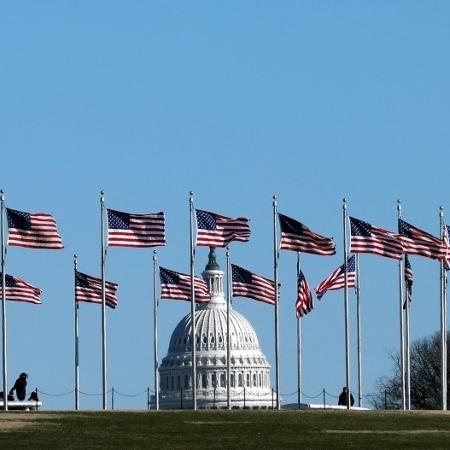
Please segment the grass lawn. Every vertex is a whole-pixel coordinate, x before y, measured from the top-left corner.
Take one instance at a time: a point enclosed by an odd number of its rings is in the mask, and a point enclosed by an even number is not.
[[[29,449],[121,448],[183,449],[187,448],[256,449],[304,448],[319,449],[380,449],[384,448],[401,449],[450,449],[450,414],[439,412],[321,411],[199,411],[147,412],[125,411],[89,412],[0,412],[0,449],[24,448]]]

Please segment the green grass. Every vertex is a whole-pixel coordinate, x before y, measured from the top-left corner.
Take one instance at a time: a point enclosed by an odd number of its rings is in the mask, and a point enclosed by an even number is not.
[[[370,412],[320,411],[205,411],[144,412],[120,411],[98,412],[34,412],[0,413],[0,448],[8,449],[25,448],[59,449],[120,448],[184,449],[189,448],[254,449],[308,448],[315,449],[410,449],[450,448],[450,416],[444,413],[402,412]],[[12,425],[20,426],[24,423],[24,427],[12,429]]]

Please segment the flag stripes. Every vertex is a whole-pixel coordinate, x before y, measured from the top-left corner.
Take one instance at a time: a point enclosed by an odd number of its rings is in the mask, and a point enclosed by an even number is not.
[[[406,290],[406,298],[403,305],[403,309],[406,309],[407,303],[407,302],[411,303],[412,299],[413,276],[413,273],[411,265],[409,260],[408,255],[405,255],[404,266],[404,275]]]
[[[445,259],[447,255],[447,251],[446,246],[442,240],[408,223],[401,219],[398,220],[398,225],[401,242],[405,253],[409,255],[417,255],[427,257],[433,259]]]
[[[249,225],[249,220],[246,218],[231,218],[210,212],[196,209],[197,234],[196,241],[196,246],[222,247],[226,247],[230,242],[235,241],[248,242],[251,233]]]
[[[239,266],[233,264],[231,265],[232,271],[232,297],[245,297],[275,305],[275,283],[268,279],[253,273]]]
[[[142,214],[127,213],[110,209],[107,209],[108,229],[108,234],[107,245],[113,247],[145,247],[164,246],[166,242],[165,239],[165,216],[163,212],[156,213]]]
[[[304,253],[308,253],[320,255],[332,255],[336,253],[335,245],[333,239],[322,236],[312,231],[301,223],[291,218],[280,213],[278,214],[281,232],[280,248],[283,250],[290,250]]]
[[[313,308],[313,300],[311,291],[307,281],[302,271],[300,271],[298,275],[297,286],[297,298],[295,308],[296,306],[296,312],[297,318],[305,315],[310,312]]]
[[[75,273],[75,300],[79,302],[85,302],[98,304],[102,304],[102,279],[88,275],[77,270]],[[118,284],[111,282],[105,280],[105,304],[114,309],[118,304],[117,294]]]
[[[19,278],[6,274],[5,275],[5,296],[6,300],[24,302],[36,304],[42,304],[40,296],[42,291],[38,288],[30,284]],[[0,279],[0,288],[2,285],[2,276]]]
[[[8,227],[8,238],[7,245],[12,246],[16,246],[30,248],[53,249],[60,249],[64,248],[61,237],[58,232],[55,219],[49,213],[30,213],[6,208],[6,212]]]
[[[329,290],[338,290],[344,288],[345,284],[345,268],[343,264],[324,280],[315,288],[315,292],[319,301],[325,293]],[[347,279],[348,287],[355,287],[356,283],[355,256],[353,255],[347,259]]]
[[[191,277],[190,275],[177,272],[161,267],[159,269],[160,273],[161,295],[160,294],[161,299],[184,300],[191,301]],[[198,277],[194,277],[194,287],[195,303],[205,303],[209,302],[211,296],[209,292],[208,287],[204,280],[203,280]]]
[[[402,258],[403,250],[399,235],[384,229],[355,218],[350,217],[351,239],[351,252],[356,253],[371,253],[398,260]]]

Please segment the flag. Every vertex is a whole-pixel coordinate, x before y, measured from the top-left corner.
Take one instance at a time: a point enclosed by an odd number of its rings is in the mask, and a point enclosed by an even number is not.
[[[402,258],[403,250],[399,235],[384,229],[372,225],[368,223],[352,217],[350,217],[351,235],[351,252],[356,253],[371,253],[398,260]]]
[[[177,272],[161,267],[160,267],[161,299],[186,300],[191,301],[191,277],[190,275]],[[195,303],[205,303],[209,302],[211,296],[209,292],[208,287],[204,280],[200,279],[199,277],[195,277],[194,287]]]
[[[75,300],[79,302],[87,302],[91,303],[102,304],[102,279],[88,275],[77,270],[75,273]],[[105,282],[105,304],[114,309],[118,305],[117,292],[118,284],[106,281]]]
[[[7,274],[5,274],[5,296],[6,300],[15,301],[26,302],[36,304],[41,304],[40,296],[42,291],[38,288],[31,285],[23,280]],[[0,278],[0,288],[2,285],[2,278]]]
[[[419,229],[399,218],[398,224],[399,232],[404,251],[407,255],[417,255],[427,257],[433,259],[445,259],[446,255],[446,248],[444,241],[434,236],[429,233]]]
[[[268,279],[253,273],[236,265],[232,264],[231,266],[232,270],[232,297],[245,297],[271,304],[275,304],[275,283]]]
[[[144,247],[165,246],[165,217],[163,212],[144,214],[134,214],[122,212],[110,209],[107,209],[108,227],[108,238],[107,245],[115,247]]]
[[[407,255],[405,255],[404,268],[404,275],[406,290],[406,299],[403,305],[403,309],[406,309],[407,302],[411,304],[412,298],[413,274],[411,265]]]
[[[345,287],[345,269],[343,264],[317,286],[315,290],[317,297],[320,300],[325,293],[329,290],[338,290]],[[348,287],[355,287],[356,281],[355,258],[353,254],[347,261],[347,277]]]
[[[232,241],[238,241],[245,242],[249,241],[250,233],[249,220],[246,218],[237,218],[235,219],[220,215],[210,212],[196,209],[197,229],[197,233],[196,246],[225,247]]]
[[[312,311],[313,307],[313,303],[312,294],[310,288],[304,275],[302,271],[298,275],[298,291],[296,305],[296,312],[297,318],[303,316]]]
[[[444,241],[446,248],[446,253],[447,253],[444,264],[445,268],[445,270],[450,270],[450,226],[446,225],[444,227]]]
[[[7,245],[31,248],[54,249],[60,249],[64,248],[62,241],[57,229],[55,220],[50,214],[44,213],[29,213],[6,208],[6,212],[8,225],[8,240]]]
[[[324,237],[312,231],[301,223],[289,217],[278,213],[281,231],[281,237],[280,248],[284,250],[289,250],[320,255],[332,255],[336,253],[335,246],[333,239],[331,238]]]

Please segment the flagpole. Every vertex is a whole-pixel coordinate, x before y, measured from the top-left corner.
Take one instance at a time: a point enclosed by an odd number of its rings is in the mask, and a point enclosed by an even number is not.
[[[157,251],[153,249],[153,301],[154,305],[153,311],[154,333],[153,339],[154,361],[154,380],[155,402],[155,406],[156,410],[159,410],[159,374],[158,351],[158,343],[157,339],[158,321],[157,322],[158,314],[158,302],[156,285],[157,283]]]
[[[102,406],[105,411],[107,408],[107,371],[106,338],[106,304],[105,281],[106,246],[105,245],[105,226],[104,222],[105,216],[105,201],[104,192],[101,190],[100,197],[101,227],[101,268],[102,290],[102,362]]]
[[[362,340],[361,317],[361,313],[360,290],[360,272],[359,257],[359,253],[356,253],[355,257],[356,271],[356,293],[357,315],[357,347],[358,359],[357,363],[358,371],[358,406],[361,407],[362,405]]]
[[[231,410],[231,360],[230,362],[231,354],[231,338],[229,330],[230,330],[230,312],[231,300],[230,277],[230,255],[229,248],[227,245],[226,250],[226,272],[227,294],[227,409]]]
[[[445,291],[444,283],[445,273],[444,261],[440,261],[440,311],[441,333],[441,379],[442,401],[442,410],[447,410],[447,361],[446,316]],[[440,226],[440,233],[441,239],[444,239],[444,229],[445,225],[444,220],[444,213],[442,205],[439,210]]]
[[[403,304],[404,300],[403,281],[404,266],[403,257],[399,261],[399,287],[400,329],[400,361],[401,381],[402,403],[402,409],[406,411],[406,391],[405,368],[405,352],[404,333],[405,335],[404,327]],[[398,221],[401,217],[402,209],[401,200],[397,200],[397,205]]]
[[[8,410],[8,404],[7,361],[7,344],[6,321],[6,254],[5,231],[4,227],[5,207],[4,191],[0,189],[0,198],[1,208],[0,212],[1,242],[1,261],[2,283],[2,348],[3,384],[3,397],[4,411]]]
[[[301,316],[297,313],[297,387],[298,407],[300,410],[300,405],[302,401],[302,337]],[[301,253],[297,252],[297,256],[296,273],[297,277],[296,279],[297,281],[300,273],[300,254]]]
[[[347,235],[347,224],[348,220],[347,211],[347,201],[345,197],[343,200],[343,222],[344,254],[344,302],[345,324],[345,375],[347,391],[347,409],[350,409],[351,405],[350,398],[351,400],[350,383],[350,358],[349,349],[350,345],[349,338],[349,323],[348,300],[348,265],[347,258],[348,260],[347,252],[348,254],[347,245],[348,238]]]
[[[278,264],[279,256],[278,247],[277,224],[277,204],[276,197],[274,194],[273,199],[273,244],[274,272],[275,294],[275,306],[274,310],[275,326],[275,349],[276,371],[276,409],[280,411],[280,384],[279,361],[279,298],[278,275]]]
[[[76,278],[78,262],[76,253],[73,257],[74,269],[74,303],[75,325],[74,329],[75,333],[75,387],[75,410],[78,411],[79,409],[79,304],[76,297]]]
[[[196,325],[195,320],[195,282],[194,271],[195,259],[194,236],[193,214],[194,214],[193,192],[190,190],[189,199],[190,225],[190,266],[191,288],[191,321],[192,327],[191,331],[192,353],[192,388],[193,410],[197,410],[197,401],[196,364],[196,348],[195,329]]]

